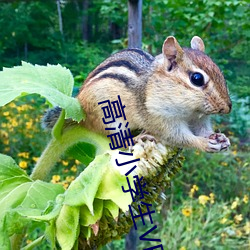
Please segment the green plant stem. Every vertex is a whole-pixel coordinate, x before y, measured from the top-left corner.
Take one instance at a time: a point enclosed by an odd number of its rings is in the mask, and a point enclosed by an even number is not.
[[[54,138],[53,137],[42,154],[32,172],[31,177],[34,180],[40,179],[41,180],[46,180],[56,163],[60,158],[63,153],[71,146],[79,142],[84,142],[92,144],[96,147],[96,155],[102,154],[104,152],[109,149],[109,141],[106,137],[91,131],[79,125],[75,125],[64,130],[62,135],[58,139]]]
[[[79,125],[75,125],[67,128],[68,129],[63,130],[63,134],[61,136],[57,135],[57,136],[51,139],[38,161],[32,172],[31,177],[34,180],[40,179],[41,180],[45,180],[48,178],[49,174],[61,156],[68,148],[76,143],[80,142],[84,142],[92,144],[96,147],[96,155],[102,154],[109,149],[109,141],[106,137],[91,131]],[[25,234],[26,228],[25,228],[22,234],[16,234],[12,236],[11,241],[11,249],[15,250],[19,250],[21,248],[21,244]]]

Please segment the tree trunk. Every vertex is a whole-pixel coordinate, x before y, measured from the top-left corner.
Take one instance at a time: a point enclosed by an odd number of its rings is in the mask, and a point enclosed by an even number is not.
[[[58,13],[59,25],[59,29],[62,36],[63,36],[63,26],[62,17],[60,4],[60,0],[57,0],[57,9]]]
[[[137,232],[134,227],[135,226],[133,226],[128,234],[127,233],[126,240],[125,249],[128,250],[135,250],[137,249],[136,244],[137,246]]]
[[[83,10],[82,19],[82,39],[86,41],[90,40],[89,39],[89,21],[88,12],[89,4],[89,0],[83,0],[82,3],[82,12]]]
[[[141,48],[142,46],[142,0],[129,0],[128,3],[128,16],[129,14],[128,23],[128,47],[131,48]]]

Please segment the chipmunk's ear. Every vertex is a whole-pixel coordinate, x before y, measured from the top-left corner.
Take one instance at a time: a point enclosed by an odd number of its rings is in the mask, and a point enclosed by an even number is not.
[[[194,36],[191,41],[191,48],[194,49],[199,50],[203,52],[205,51],[205,46],[203,41],[200,37],[196,36]]]
[[[177,61],[181,60],[184,52],[183,51],[176,39],[175,37],[171,36],[169,36],[164,42],[162,49],[162,52],[165,57],[171,62],[173,61]]]

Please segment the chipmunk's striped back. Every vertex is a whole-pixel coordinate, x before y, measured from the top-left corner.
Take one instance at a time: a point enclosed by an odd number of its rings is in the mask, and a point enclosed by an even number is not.
[[[102,111],[98,103],[108,100],[113,101],[117,100],[117,96],[120,95],[123,103],[126,107],[126,114],[128,121],[132,121],[132,117],[130,117],[133,113],[133,120],[137,120],[137,116],[139,121],[140,116],[144,114],[145,93],[147,81],[152,72],[152,63],[154,62],[155,58],[146,52],[139,49],[126,49],[112,55],[94,69],[89,75],[85,81],[82,88],[79,93],[78,98],[87,116],[87,118],[83,125],[89,128],[100,132],[107,133],[101,119],[102,115]],[[133,122],[130,127],[137,127],[138,122]],[[135,108],[138,112],[132,112]]]
[[[92,82],[96,82],[107,78],[117,80],[122,83],[126,85],[131,85],[133,88],[133,83],[135,79],[149,71],[151,65],[155,58],[146,52],[139,49],[126,49],[114,54],[108,58],[91,72],[87,78],[84,84],[85,85],[91,84]]]

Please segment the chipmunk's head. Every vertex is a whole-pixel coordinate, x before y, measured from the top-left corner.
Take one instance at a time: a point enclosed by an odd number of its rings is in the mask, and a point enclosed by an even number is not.
[[[163,66],[163,75],[165,71],[166,77],[176,79],[171,82],[178,85],[184,95],[184,98],[190,99],[198,113],[199,112],[206,114],[224,113],[225,114],[230,112],[232,106],[227,87],[226,82],[222,73],[216,64],[204,53],[205,47],[201,38],[197,36],[194,36],[191,41],[191,48],[181,48],[175,37],[171,36],[165,40],[162,49],[161,61]],[[175,88],[172,83],[171,87]]]

